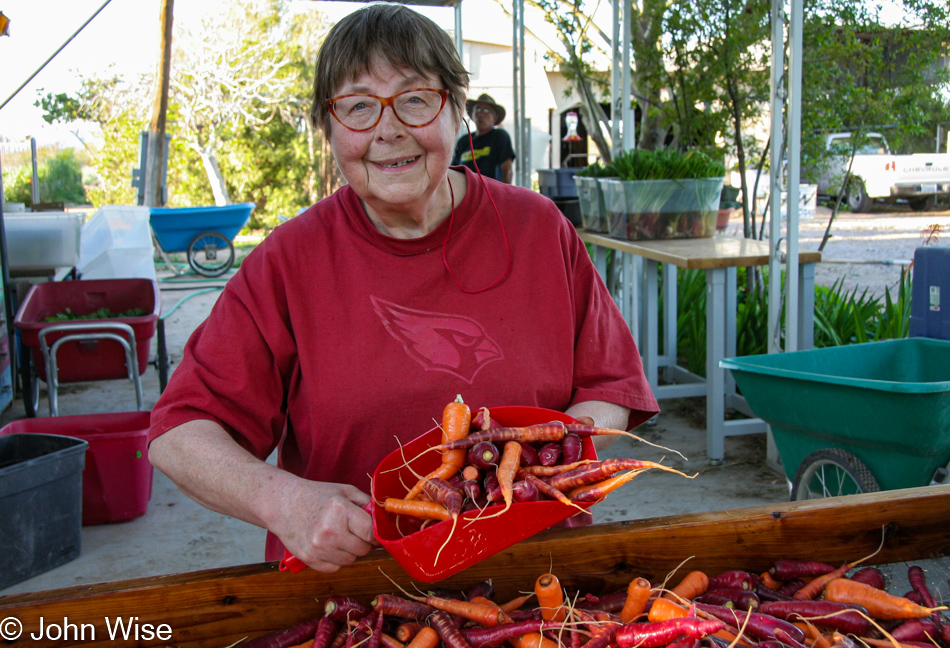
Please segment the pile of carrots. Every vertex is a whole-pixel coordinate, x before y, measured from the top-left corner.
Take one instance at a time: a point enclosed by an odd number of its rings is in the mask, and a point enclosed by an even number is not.
[[[419,477],[402,498],[389,497],[378,503],[387,513],[437,521],[454,520],[469,510],[478,509],[482,516],[491,505],[504,505],[499,511],[487,511],[488,515],[502,515],[516,502],[556,500],[568,506],[584,510],[578,503],[595,503],[645,470],[656,468],[673,472],[679,472],[655,462],[618,458],[596,461],[582,460],[582,438],[598,435],[632,435],[623,431],[554,421],[549,423],[522,427],[503,427],[493,420],[487,408],[482,408],[474,416],[460,396],[444,408],[441,426],[441,444],[429,450],[441,452],[442,462],[430,473]]]
[[[736,569],[711,577],[700,571],[689,572],[673,589],[635,577],[624,590],[600,596],[568,591],[553,573],[541,574],[527,593],[510,601],[496,602],[490,582],[482,582],[467,592],[432,591],[420,596],[379,594],[368,605],[345,596],[333,596],[325,602],[324,617],[245,642],[239,648],[355,648],[365,644],[367,648],[884,648],[944,648],[950,645],[950,626],[943,618],[918,566],[909,567],[912,590],[902,597],[885,592],[883,573],[871,566],[850,574],[825,563],[800,560],[780,560],[762,575]]]

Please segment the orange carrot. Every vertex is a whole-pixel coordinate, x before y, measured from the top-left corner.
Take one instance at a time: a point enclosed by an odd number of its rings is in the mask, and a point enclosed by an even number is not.
[[[831,581],[825,586],[824,595],[825,600],[843,603],[853,603],[863,606],[873,618],[884,620],[922,618],[930,615],[934,609],[921,606],[904,597],[896,596],[862,583],[845,578],[839,578]]]
[[[793,594],[793,598],[800,600],[811,600],[817,597],[822,591],[827,583],[834,579],[843,577],[849,571],[858,563],[845,563],[845,564],[829,573],[817,576],[810,580]]]
[[[513,487],[515,476],[519,466],[522,449],[521,444],[516,441],[510,441],[505,444],[496,474],[502,495],[505,502],[505,506],[502,513],[509,508],[513,500]]]
[[[774,590],[782,586],[782,583],[774,578],[768,571],[764,571],[760,576],[762,580],[764,586]]]
[[[564,605],[564,596],[562,587],[557,577],[553,574],[548,573],[542,575],[536,580],[534,590],[542,616],[545,621],[563,621],[566,616],[566,609]]]
[[[623,608],[619,611],[619,616],[623,623],[628,623],[632,621],[643,612],[651,592],[651,586],[650,582],[643,578],[635,578],[629,583]]]
[[[430,627],[424,625],[416,634],[407,646],[407,648],[436,648],[441,641],[436,631]]]
[[[611,477],[599,482],[571,490],[567,495],[571,500],[577,502],[598,502],[604,499],[609,493],[623,485],[642,472],[642,470],[632,470]]]
[[[477,480],[479,476],[479,470],[474,466],[470,465],[466,465],[462,470],[462,478],[465,480]]]
[[[517,640],[513,642],[517,648],[559,648],[557,643],[548,639],[538,632],[532,632],[524,635]]]
[[[470,601],[443,598],[434,596],[419,597],[419,600],[432,607],[475,622],[487,627],[493,627],[504,621],[506,616],[497,605],[489,601],[490,605],[486,605]]]
[[[708,590],[709,582],[708,576],[703,571],[692,571],[686,575],[678,585],[669,593],[664,594],[663,598],[671,598],[676,600],[676,597],[689,601],[703,594]]]
[[[688,610],[684,607],[666,598],[656,598],[653,602],[648,613],[648,622],[654,622],[665,621],[670,619],[679,618],[685,618],[688,614]]]
[[[405,644],[401,642],[394,637],[384,632],[380,632],[380,644],[382,648],[405,648]]]
[[[461,394],[455,400],[444,407],[442,419],[442,444],[462,439],[469,435],[471,423],[471,412],[469,407],[462,402]],[[441,465],[416,483],[406,496],[405,500],[412,500],[421,492],[426,480],[436,478],[449,479],[460,471],[465,464],[466,450],[443,450]]]
[[[819,629],[813,624],[806,621],[794,624],[802,629],[805,633],[807,638],[811,640],[809,644],[812,648],[831,648],[832,645],[829,639],[823,635]]]
[[[389,497],[384,500],[384,510],[388,513],[399,515],[407,515],[413,517],[426,519],[445,520],[451,519],[451,516],[446,508],[438,503],[414,500],[412,501]]]
[[[500,605],[502,612],[509,613],[519,609],[530,599],[533,594],[528,594],[526,595],[519,596],[507,602]]]
[[[569,471],[594,462],[594,460],[586,459],[567,464],[548,466],[537,465],[533,466],[523,466],[521,470],[538,477],[549,477]]]

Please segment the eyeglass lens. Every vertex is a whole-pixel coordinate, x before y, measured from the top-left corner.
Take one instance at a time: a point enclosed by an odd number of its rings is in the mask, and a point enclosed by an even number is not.
[[[440,93],[430,90],[412,90],[395,95],[388,101],[372,95],[353,95],[340,98],[333,102],[333,112],[343,125],[356,130],[371,128],[378,122],[385,102],[391,105],[397,117],[405,124],[411,126],[424,126],[434,120],[443,107],[443,99]]]

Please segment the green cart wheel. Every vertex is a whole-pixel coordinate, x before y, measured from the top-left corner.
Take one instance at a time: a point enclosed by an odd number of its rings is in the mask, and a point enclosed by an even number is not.
[[[826,448],[811,453],[802,462],[798,469],[792,485],[790,501],[798,501],[881,491],[876,479],[864,463],[853,454],[845,450],[837,448]]]
[[[232,242],[228,238],[217,232],[208,231],[199,234],[192,239],[187,250],[188,263],[197,274],[207,277],[215,277],[225,274],[232,267],[235,257],[235,252]]]

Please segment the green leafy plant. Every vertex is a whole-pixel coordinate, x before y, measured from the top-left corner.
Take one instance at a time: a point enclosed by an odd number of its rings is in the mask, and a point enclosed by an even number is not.
[[[135,308],[117,313],[106,307],[102,307],[90,313],[84,314],[79,314],[75,313],[69,308],[43,319],[44,322],[58,322],[97,319],[111,319],[140,317],[146,314],[141,308]]]
[[[598,161],[580,170],[575,173],[575,176],[600,178],[609,177],[617,177],[618,174],[612,163],[605,165]]]

